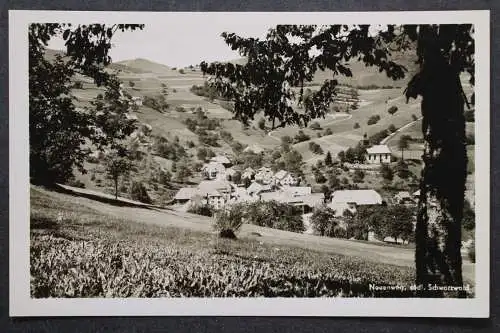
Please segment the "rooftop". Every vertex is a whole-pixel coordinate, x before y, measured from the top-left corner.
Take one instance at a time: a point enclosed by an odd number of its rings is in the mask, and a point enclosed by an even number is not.
[[[355,203],[358,205],[367,205],[382,204],[382,198],[379,193],[374,190],[368,189],[370,190],[343,190],[335,191],[332,195],[332,203]]]
[[[375,145],[367,149],[367,153],[370,154],[391,154],[391,151],[387,145]]]

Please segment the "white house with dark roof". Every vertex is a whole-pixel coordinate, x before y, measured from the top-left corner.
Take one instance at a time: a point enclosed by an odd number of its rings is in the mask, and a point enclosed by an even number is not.
[[[279,184],[283,186],[296,186],[298,183],[298,179],[290,173],[286,173],[288,174],[280,180]]]
[[[208,163],[207,163],[202,166],[202,174],[205,178],[210,180],[215,179],[219,179],[224,178],[226,174],[226,170],[225,166],[221,163],[220,163],[212,161]]]
[[[366,159],[367,163],[371,164],[375,164],[390,163],[391,161],[391,151],[387,145],[375,145],[371,147],[366,149],[367,155],[366,154]]]
[[[342,216],[344,211],[348,210],[354,213],[358,206],[369,205],[381,205],[383,201],[381,195],[374,190],[368,189],[363,190],[341,190],[333,192],[332,196],[331,201],[328,206],[334,210],[335,210],[337,215]]]
[[[252,180],[254,178],[255,174],[256,173],[254,169],[250,167],[247,167],[243,172],[241,178],[244,179],[248,179]]]
[[[257,181],[261,182],[264,184],[269,184],[273,182],[274,178],[274,173],[271,168],[265,167],[261,167],[257,172],[255,175],[254,179]]]

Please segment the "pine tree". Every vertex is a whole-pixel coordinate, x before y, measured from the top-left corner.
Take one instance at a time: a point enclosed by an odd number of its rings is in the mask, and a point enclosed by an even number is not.
[[[330,151],[328,151],[325,158],[325,164],[326,166],[330,166],[334,164],[333,163],[332,157]]]

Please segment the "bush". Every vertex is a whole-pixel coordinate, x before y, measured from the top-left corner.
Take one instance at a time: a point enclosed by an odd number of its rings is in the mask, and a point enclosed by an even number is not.
[[[218,142],[219,138],[219,137],[217,134],[213,133],[208,133],[197,136],[200,142],[200,143],[214,147],[216,147],[220,146]]]
[[[395,168],[396,169],[396,173],[400,178],[405,179],[409,178],[411,174],[411,172],[409,171],[407,163],[402,160],[400,160],[397,164]]]
[[[334,210],[324,205],[315,209],[314,210],[310,220],[314,231],[321,236],[338,237],[338,235],[343,233],[339,231],[339,219],[336,215]]]
[[[388,127],[388,131],[392,133],[396,132],[397,130],[397,129],[394,124],[392,124]]]
[[[309,148],[312,153],[320,155],[323,154],[323,151],[320,145],[314,142],[310,142],[309,144]]]
[[[365,176],[364,172],[362,170],[356,169],[358,170],[355,170],[353,178],[353,182],[358,183],[362,182]]]
[[[371,144],[375,145],[380,143],[383,139],[389,135],[388,129],[387,131],[386,129],[378,132],[369,137],[368,140]]]
[[[223,130],[220,131],[220,136],[224,142],[229,143],[233,141],[233,137],[231,133],[227,131]]]
[[[311,129],[314,130],[321,130],[321,124],[320,126],[319,122],[313,122],[310,126]]]
[[[187,210],[188,214],[189,213],[210,217],[214,216],[214,211],[212,207],[207,204],[197,203],[193,203],[195,204],[191,204]]]
[[[326,136],[327,135],[332,135],[333,133],[333,131],[329,128],[328,127],[325,131],[324,135]]]
[[[419,120],[418,119],[418,117],[414,114],[411,115],[413,121]]]
[[[322,172],[318,171],[316,171],[315,174],[315,179],[316,183],[321,184],[325,183],[327,180],[325,176],[324,176]]]
[[[295,206],[275,201],[257,201],[252,203],[242,204],[237,204],[232,206],[241,205],[245,213],[244,216],[245,222],[261,226],[295,232],[303,232],[305,229],[302,218],[302,210]]]
[[[355,129],[361,128],[360,127],[360,126],[358,122],[356,122],[353,127]]]
[[[185,74],[184,68],[183,70],[182,68],[177,71],[181,74]]]
[[[298,143],[303,142],[309,140],[310,140],[310,136],[309,136],[306,134],[301,130],[299,130],[297,134],[294,138],[294,143]]]
[[[398,111],[398,110],[397,106],[392,106],[388,109],[388,113],[392,115]]]
[[[132,200],[138,201],[144,203],[149,204],[153,203],[148,193],[147,192],[146,188],[142,182],[134,181],[131,186],[130,191],[130,196]]]
[[[213,228],[219,233],[219,237],[226,238],[236,239],[236,234],[239,230],[243,224],[243,218],[244,212],[241,206],[237,205],[233,205],[228,209],[223,209],[216,212],[214,217],[215,217]]]
[[[371,125],[375,124],[381,119],[379,115],[373,115],[368,119],[367,124],[367,125]]]
[[[383,178],[384,179],[388,181],[392,181],[393,179],[393,174],[394,176],[392,169],[386,164],[382,164],[381,169],[380,167],[380,172]]]

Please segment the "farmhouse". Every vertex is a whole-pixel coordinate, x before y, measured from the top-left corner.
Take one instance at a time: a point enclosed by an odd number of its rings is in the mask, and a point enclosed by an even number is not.
[[[175,203],[179,203],[181,204],[185,203],[189,201],[195,196],[198,194],[198,189],[196,188],[185,187],[180,189],[177,193],[174,198]]]
[[[253,196],[259,195],[259,194],[263,192],[267,192],[271,191],[271,187],[270,185],[266,185],[260,184],[256,182],[253,182],[247,189],[247,191],[248,195]]]
[[[366,159],[368,163],[373,164],[391,163],[391,152],[388,146],[386,145],[376,145],[369,148],[367,148],[367,155]]]
[[[354,213],[358,206],[367,205],[378,205],[382,204],[382,198],[379,193],[374,190],[341,190],[335,191],[332,195],[331,204],[330,202],[329,207],[336,211],[337,215],[342,216],[344,211],[348,210]]]
[[[296,186],[298,183],[298,179],[291,174],[289,172],[280,182],[281,185],[284,186]]]
[[[242,179],[248,179],[252,180],[254,178],[255,174],[255,170],[250,167],[249,167],[245,169],[242,174]]]
[[[213,179],[220,179],[224,177],[226,173],[225,172],[226,170],[223,164],[216,162],[210,162],[203,165],[202,170],[202,174],[204,178],[212,180]]]
[[[255,175],[255,180],[260,182],[264,184],[269,184],[273,181],[274,177],[273,178],[274,174],[273,172],[270,168],[266,167],[261,167]]]

